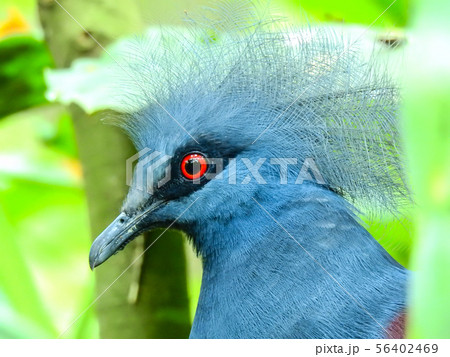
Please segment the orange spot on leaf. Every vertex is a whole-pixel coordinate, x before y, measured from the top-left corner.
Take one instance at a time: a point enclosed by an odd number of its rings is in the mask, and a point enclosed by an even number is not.
[[[4,21],[0,21],[0,38],[5,37],[9,35],[21,33],[26,33],[30,31],[30,27],[21,13],[15,8],[10,8],[8,12],[8,18]]]

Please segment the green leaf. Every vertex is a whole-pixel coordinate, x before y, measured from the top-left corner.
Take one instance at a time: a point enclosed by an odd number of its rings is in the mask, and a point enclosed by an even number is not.
[[[74,138],[69,124],[60,122],[70,119],[60,106],[44,106],[16,114],[0,121],[0,217],[0,238],[2,246],[0,253],[0,286],[15,311],[54,338],[71,323],[93,299],[93,275],[89,269],[87,259],[90,243],[84,193],[81,186],[81,172],[71,167],[78,162],[73,158]],[[94,309],[80,319],[81,326],[70,328],[64,337],[81,337],[85,338],[98,336]],[[4,157],[16,158],[7,162]]]
[[[376,21],[373,26],[380,27],[387,27],[394,26],[401,27],[406,25],[408,20],[409,0],[366,0],[361,2],[349,1],[321,0],[323,1],[307,0],[282,0],[276,3],[283,8],[292,17],[297,19],[305,12],[314,19],[329,22],[336,22],[353,23],[369,25]]]
[[[4,205],[0,203],[0,244],[2,248],[0,251],[0,287],[8,297],[14,307],[21,315],[25,316],[50,334],[55,334],[55,329],[47,313],[37,289],[29,267],[24,260],[17,241],[17,236],[7,219]]]
[[[399,218],[391,216],[386,216],[374,221],[368,222],[370,221],[365,220],[368,225],[368,230],[371,234],[388,252],[395,260],[408,269],[412,245],[413,242],[411,237],[414,231],[414,227],[411,218],[407,217],[399,219]]]
[[[449,122],[450,104],[450,67],[448,59],[450,55],[450,24],[448,20],[450,5],[449,1],[429,0],[414,1],[414,31],[415,39],[407,56],[408,76],[405,80],[406,95],[403,113],[405,142],[409,161],[409,172],[417,204],[415,215],[416,232],[412,257],[412,268],[415,272],[411,294],[412,306],[410,316],[409,336],[415,338],[450,338],[450,306],[448,302],[450,298],[450,242],[449,238],[450,226],[450,126]]]
[[[47,338],[52,337],[47,332],[40,329],[33,323],[22,316],[19,315],[13,308],[2,292],[0,290],[0,339],[37,338]]]
[[[4,116],[35,105],[41,104],[47,102],[44,95],[46,88],[43,73],[44,68],[50,67],[52,63],[50,55],[43,42],[37,40],[31,37],[23,36],[12,36],[0,41],[0,84],[0,117]]]

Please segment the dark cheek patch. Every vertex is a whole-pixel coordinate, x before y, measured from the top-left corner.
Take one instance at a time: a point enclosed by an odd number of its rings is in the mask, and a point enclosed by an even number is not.
[[[181,167],[182,160],[190,153],[201,153],[208,161],[208,167],[206,172],[210,173],[219,174],[216,164],[213,160],[208,160],[208,158],[223,158],[223,162],[222,169],[226,167],[228,159],[234,157],[245,148],[216,139],[208,138],[205,134],[199,142],[200,143],[191,142],[177,149],[171,161],[171,178],[166,184],[154,191],[154,196],[161,200],[172,200],[181,197],[187,196],[200,189],[212,178],[211,175],[204,175],[196,180],[191,180],[187,178],[183,174]]]

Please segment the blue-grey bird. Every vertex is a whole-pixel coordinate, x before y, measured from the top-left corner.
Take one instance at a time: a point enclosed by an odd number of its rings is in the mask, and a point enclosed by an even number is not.
[[[152,36],[139,44],[139,51],[130,56],[126,69],[130,91],[124,97],[133,109],[117,122],[129,135],[140,154],[129,193],[117,218],[93,243],[90,254],[91,268],[102,263],[142,232],[158,227],[173,227],[185,231],[202,260],[203,272],[201,291],[190,338],[373,338],[402,337],[408,271],[394,260],[366,229],[360,217],[364,214],[376,217],[382,213],[398,214],[411,199],[403,178],[397,120],[399,93],[386,72],[372,59],[364,60],[357,45],[330,31],[310,26],[300,29],[289,27],[269,13],[265,4],[256,6],[248,1],[222,2],[195,18],[187,14],[188,28]]]

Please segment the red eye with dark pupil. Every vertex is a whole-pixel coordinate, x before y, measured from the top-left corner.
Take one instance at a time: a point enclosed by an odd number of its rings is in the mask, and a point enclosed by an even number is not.
[[[192,154],[189,154],[184,157],[181,163],[181,170],[184,177],[191,180],[195,180],[201,178],[205,173],[207,169],[208,165],[206,159],[203,155],[196,153]]]

